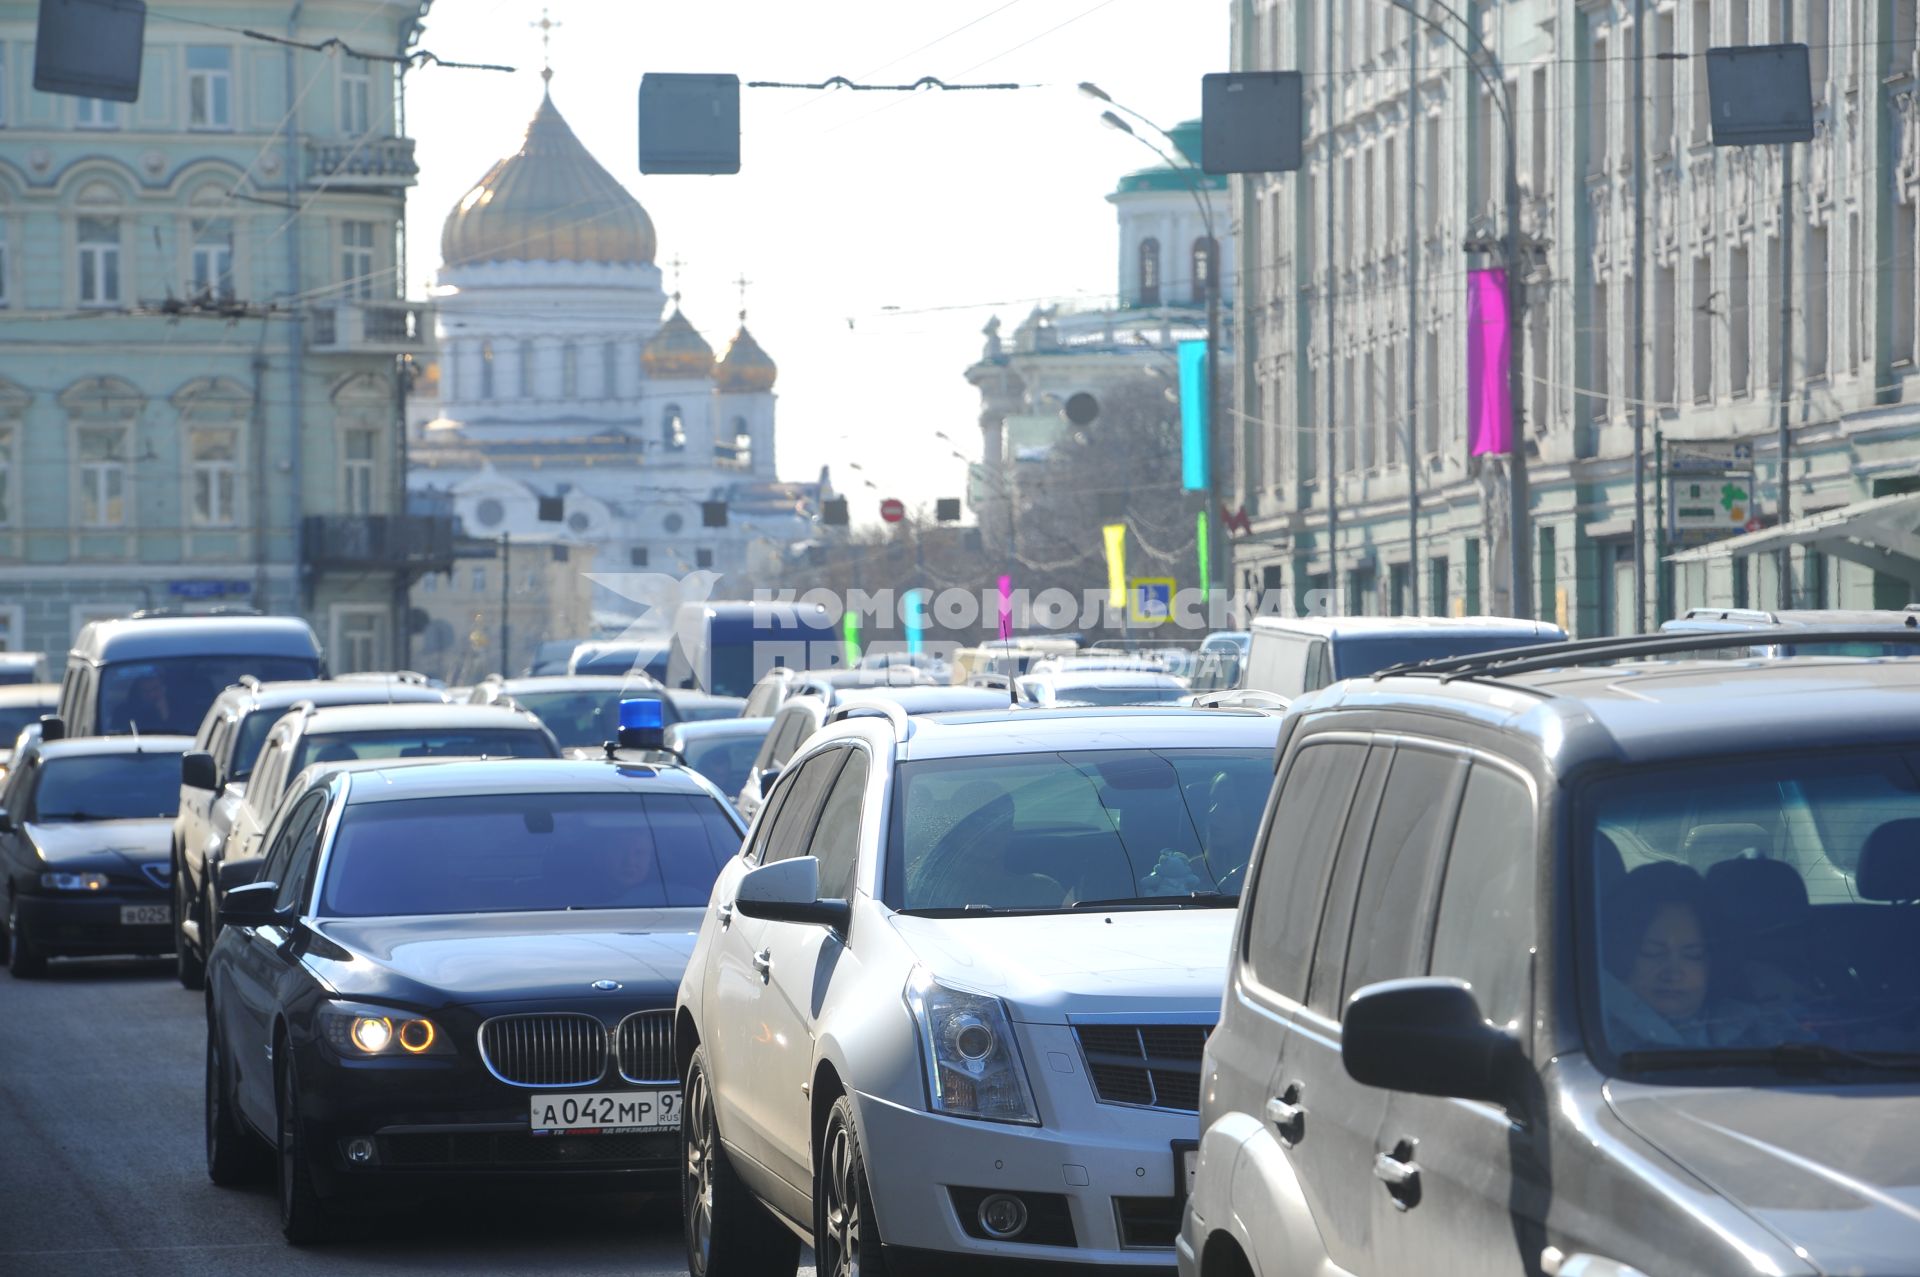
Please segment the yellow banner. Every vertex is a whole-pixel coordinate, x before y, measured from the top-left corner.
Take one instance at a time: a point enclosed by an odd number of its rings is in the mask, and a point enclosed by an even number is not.
[[[1125,562],[1126,523],[1104,525],[1103,530],[1109,581],[1109,605],[1116,609],[1125,607],[1127,602]]]

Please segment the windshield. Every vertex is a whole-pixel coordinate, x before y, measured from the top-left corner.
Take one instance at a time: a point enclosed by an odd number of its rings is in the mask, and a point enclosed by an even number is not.
[[[1104,685],[1097,683],[1055,685],[1053,691],[1058,703],[1103,706],[1159,704],[1178,703],[1190,694],[1184,688],[1176,687],[1141,685]]]
[[[220,692],[249,673],[264,681],[303,680],[318,677],[317,661],[308,658],[224,655],[192,656],[106,665],[100,670],[99,733],[120,734],[135,730],[147,734],[195,735],[206,712]]]
[[[1094,901],[1164,905],[1197,895],[1236,898],[1272,777],[1270,749],[1132,749],[925,760],[901,765],[890,830],[887,897],[893,907],[911,910],[1056,910]]]
[[[551,730],[562,748],[596,748],[618,737],[619,706],[622,699],[641,699],[661,701],[663,726],[679,721],[673,705],[654,691],[580,690],[524,693],[512,695],[513,703],[535,714]]]
[[[764,733],[739,737],[708,738],[684,744],[684,755],[687,765],[710,781],[723,792],[731,794],[739,792],[743,787],[749,770],[764,740]]]
[[[381,760],[421,757],[505,757],[538,758],[555,757],[556,751],[544,733],[529,729],[493,729],[443,728],[314,734],[303,737],[286,774],[291,777],[310,764],[362,760]]]
[[[319,912],[328,916],[355,917],[610,908],[704,907],[720,867],[739,850],[739,830],[717,802],[706,795],[591,793],[477,795],[365,803],[349,806],[328,859]]]
[[[168,751],[136,754],[101,754],[49,759],[42,762],[32,804],[32,819],[39,824],[68,821],[167,818],[176,815],[180,785],[180,753]]]
[[[1336,679],[1363,677],[1394,666],[1541,644],[1556,641],[1557,635],[1496,635],[1442,632],[1391,634],[1368,637],[1340,637],[1332,645]]]
[[[1768,1049],[1790,1044],[1855,1052],[1920,1051],[1920,988],[1913,981],[1913,958],[1920,948],[1920,773],[1920,751],[1890,749],[1630,772],[1594,785],[1586,799],[1586,817],[1599,947],[1593,984],[1606,1045],[1617,1053]]]

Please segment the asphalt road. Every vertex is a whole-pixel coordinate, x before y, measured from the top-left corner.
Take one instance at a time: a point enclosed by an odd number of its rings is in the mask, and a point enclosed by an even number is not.
[[[676,1201],[632,1195],[553,1192],[468,1192],[397,1208],[357,1229],[353,1239],[303,1251],[288,1246],[280,1234],[272,1189],[218,1189],[205,1177],[202,1138],[203,1002],[173,981],[171,962],[54,961],[45,980],[22,981],[0,972],[0,1273],[12,1277],[204,1277],[229,1273],[350,1274],[685,1273]]]

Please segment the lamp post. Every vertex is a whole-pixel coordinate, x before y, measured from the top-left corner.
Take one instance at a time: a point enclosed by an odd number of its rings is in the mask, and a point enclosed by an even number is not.
[[[1142,114],[1118,102],[1094,83],[1082,81],[1077,87],[1083,93],[1114,108],[1101,113],[1102,122],[1145,145],[1171,169],[1180,174],[1198,210],[1208,239],[1206,294],[1206,342],[1204,411],[1207,451],[1206,483],[1203,489],[1209,544],[1204,547],[1210,577],[1224,561],[1219,551],[1219,522],[1217,506],[1219,451],[1215,445],[1217,438],[1220,244],[1209,201],[1200,187],[1198,167],[1184,158],[1175,139],[1169,133]],[[1121,112],[1160,135],[1172,149],[1172,154],[1141,134],[1116,112]],[[1213,581],[1201,581],[1204,590],[1211,593]]]

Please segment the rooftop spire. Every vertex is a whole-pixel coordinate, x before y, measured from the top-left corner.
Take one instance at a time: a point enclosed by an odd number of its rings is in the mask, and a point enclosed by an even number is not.
[[[551,20],[548,10],[543,7],[541,20],[528,25],[541,31],[543,68],[541,74],[543,84],[549,86],[553,75],[550,52],[550,41],[551,31],[564,24]]]

